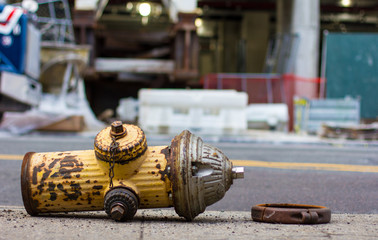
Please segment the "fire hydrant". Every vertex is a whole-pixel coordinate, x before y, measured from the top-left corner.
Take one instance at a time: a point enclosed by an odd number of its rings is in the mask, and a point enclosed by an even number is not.
[[[222,199],[228,189],[235,179],[244,177],[244,169],[240,167],[234,167],[227,157],[218,149],[203,143],[202,139],[185,130],[173,139],[170,146],[159,146],[147,147],[147,142],[144,133],[139,127],[117,121],[98,133],[94,142],[94,150],[38,153],[29,152],[24,156],[21,173],[21,186],[24,205],[27,212],[31,215],[37,215],[41,213],[80,211],[92,211],[104,210],[113,220],[120,221],[132,219],[138,208],[151,208],[174,207],[177,214],[182,217],[191,220],[204,211],[206,207]]]

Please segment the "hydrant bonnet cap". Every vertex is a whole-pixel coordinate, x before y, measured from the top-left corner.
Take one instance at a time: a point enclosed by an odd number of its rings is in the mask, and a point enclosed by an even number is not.
[[[243,168],[236,168],[234,173],[232,168],[232,164],[226,156],[218,149],[212,146],[203,143],[202,139],[192,134],[186,130],[174,138],[171,145],[171,157],[173,166],[172,169],[171,179],[173,186],[173,197],[175,210],[177,214],[189,220],[191,220],[199,214],[205,211],[206,207],[222,199],[226,192],[230,187],[234,178],[243,178]]]

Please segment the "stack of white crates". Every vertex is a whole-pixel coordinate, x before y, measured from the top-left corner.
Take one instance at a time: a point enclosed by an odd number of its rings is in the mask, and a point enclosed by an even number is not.
[[[247,129],[247,123],[246,112],[248,101],[248,95],[243,92],[238,92],[234,90],[206,90],[162,89],[143,89],[139,91],[139,125],[144,131],[152,133],[163,133],[176,134],[186,129],[196,133],[205,134],[213,134],[217,135],[224,134],[239,134],[243,132]]]
[[[268,130],[266,129],[281,131],[287,131],[287,126],[289,118],[288,110],[288,106],[283,103],[275,103],[273,104],[252,104],[248,105],[247,110],[247,116],[248,128],[257,129],[263,129]]]

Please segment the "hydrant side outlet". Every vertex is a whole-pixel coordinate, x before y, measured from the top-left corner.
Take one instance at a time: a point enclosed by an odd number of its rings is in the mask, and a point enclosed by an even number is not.
[[[96,156],[98,159],[107,162],[112,162],[113,160],[118,163],[122,163],[124,164],[130,161],[134,160],[143,155],[147,148],[147,141],[143,130],[138,127],[134,125],[126,124],[119,126],[114,126],[114,122],[111,127],[108,127],[99,132],[95,138],[94,145]],[[117,140],[119,146],[114,153],[112,152],[111,145],[113,137]],[[121,127],[120,133],[113,132],[119,128]]]

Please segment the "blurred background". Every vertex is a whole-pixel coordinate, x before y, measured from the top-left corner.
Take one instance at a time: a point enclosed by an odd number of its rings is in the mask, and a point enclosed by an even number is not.
[[[22,160],[26,152],[72,151],[93,148],[93,138],[101,130],[115,120],[136,124],[145,131],[149,146],[167,146],[174,136],[187,129],[219,148],[237,165],[245,167],[245,181],[236,181],[224,200],[209,208],[215,210],[238,210],[249,211],[252,205],[267,202],[288,202],[329,206],[333,212],[377,214],[378,114],[378,0],[160,0],[142,1],[108,0],[0,0],[0,176],[0,205],[22,205],[19,180]]]
[[[318,134],[324,137],[372,140],[377,140],[378,106],[376,96],[378,85],[378,2],[374,0],[168,0],[136,1],[103,0],[3,0],[0,10],[0,58],[1,84],[0,108],[3,130],[16,134],[24,134],[34,130],[71,132],[96,131],[116,119],[140,125],[147,133],[176,133],[185,128],[203,134],[244,135],[251,129],[311,134]]]

